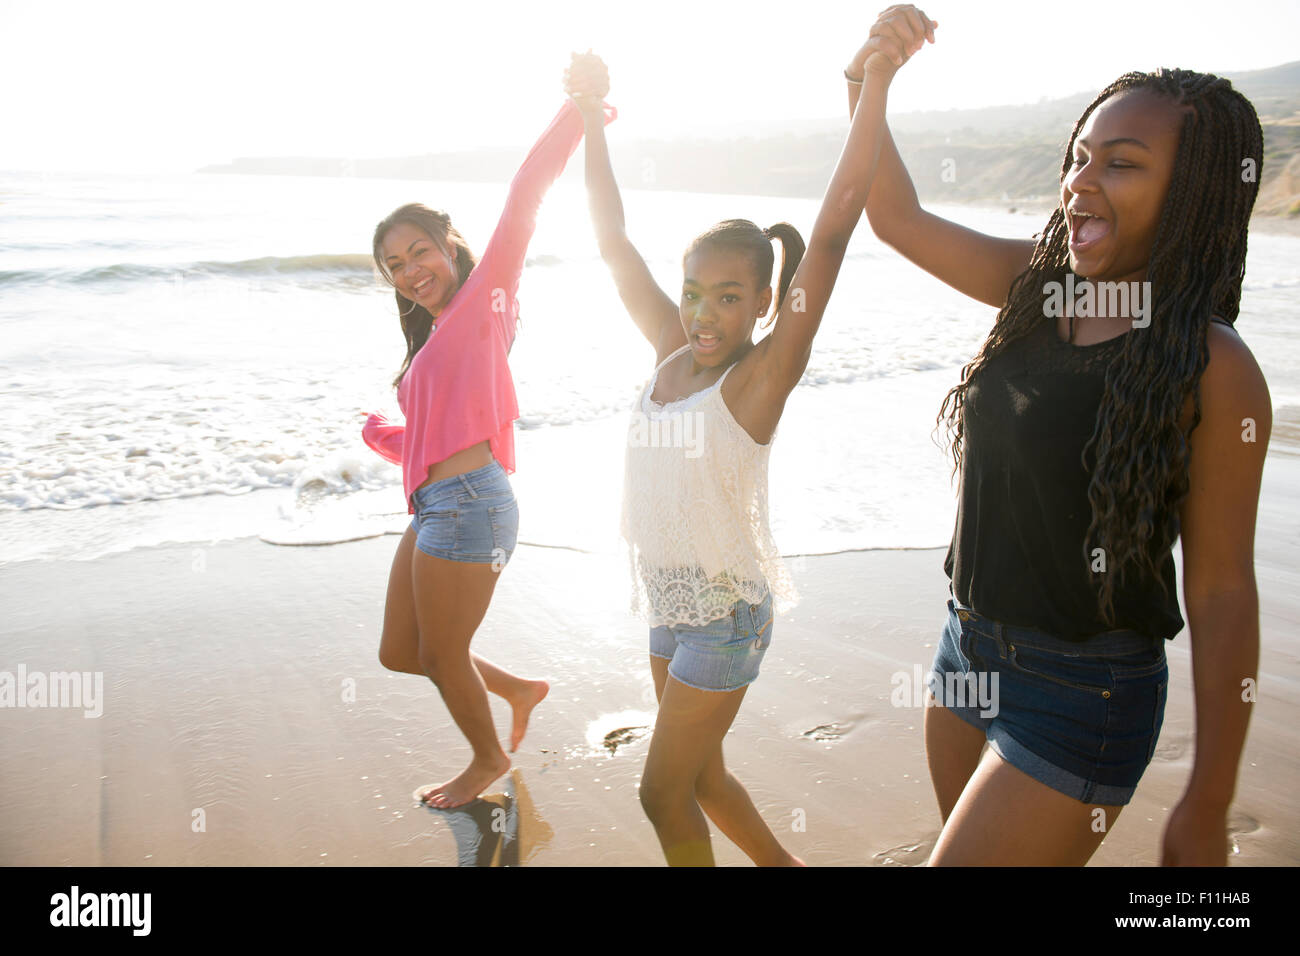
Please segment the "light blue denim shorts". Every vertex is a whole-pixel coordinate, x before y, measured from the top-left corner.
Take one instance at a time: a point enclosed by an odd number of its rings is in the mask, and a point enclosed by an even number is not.
[[[1106,631],[1081,642],[1068,641],[1036,629],[1000,624],[950,600],[948,619],[939,641],[929,681],[937,702],[985,734],[988,743],[1004,760],[1047,786],[1084,803],[1120,806],[1128,804],[1156,749],[1163,719],[1169,683],[1164,641],[1129,630]]]
[[[760,664],[771,641],[773,626],[772,598],[769,592],[759,604],[751,604],[741,599],[734,604],[729,615],[700,626],[682,625],[652,627],[649,634],[649,651],[651,656],[669,660],[668,673],[681,683],[699,690],[728,692],[750,684],[758,677]]]
[[[502,465],[494,461],[480,469],[442,479],[417,489],[412,496],[415,513],[410,527],[417,533],[416,546],[423,552],[433,557],[466,563],[491,563],[504,568],[516,546],[518,530],[518,506]]]

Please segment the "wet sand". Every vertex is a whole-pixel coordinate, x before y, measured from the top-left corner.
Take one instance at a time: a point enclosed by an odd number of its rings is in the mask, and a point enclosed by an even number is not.
[[[655,708],[643,627],[627,613],[628,573],[625,556],[522,545],[505,573],[474,648],[523,676],[548,678],[552,685],[508,774],[473,807],[447,814],[415,806],[413,791],[459,771],[470,753],[429,681],[385,671],[376,660],[385,585],[397,538],[390,535],[325,547],[275,547],[258,540],[147,548],[87,561],[31,561],[0,568],[0,670],[103,672],[102,716],[87,719],[79,709],[0,708],[0,863],[12,865],[659,865],[662,856],[635,793]],[[895,674],[927,671],[946,611],[942,550],[884,550],[789,558],[803,601],[776,623],[775,640],[724,747],[728,762],[784,844],[812,865],[913,865],[923,863],[940,828],[921,736],[923,709],[891,706]],[[1256,551],[1263,637],[1259,708],[1252,721],[1231,817],[1237,866],[1300,864],[1300,809],[1291,795],[1300,779],[1300,760],[1290,736],[1300,717],[1300,457],[1283,439],[1267,461]],[[1156,758],[1093,865],[1157,864],[1163,823],[1190,775],[1194,730],[1188,633],[1170,645],[1170,700]],[[727,840],[714,835],[718,863],[748,863]],[[508,729],[508,707],[493,698],[499,731]]]

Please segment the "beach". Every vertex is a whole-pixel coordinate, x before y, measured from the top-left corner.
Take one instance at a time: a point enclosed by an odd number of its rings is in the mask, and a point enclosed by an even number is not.
[[[403,353],[391,293],[378,281],[363,242],[382,212],[413,198],[452,204],[467,239],[481,249],[500,212],[505,185],[288,177],[0,175],[5,219],[23,239],[0,248],[0,585],[0,862],[12,865],[659,865],[663,857],[636,795],[655,711],[644,626],[628,612],[631,580],[618,522],[629,409],[655,362],[629,319],[593,241],[580,182],[557,183],[543,208],[520,288],[522,326],[510,359],[522,413],[517,425],[520,544],[473,646],[518,674],[552,682],[510,772],[468,811],[444,814],[415,805],[414,791],[460,772],[470,753],[430,681],[383,670],[377,657],[387,577],[405,515],[400,472],[361,443],[363,413],[396,406],[391,383]],[[811,865],[910,865],[925,862],[940,825],[924,755],[920,688],[946,618],[943,558],[955,510],[950,461],[931,439],[942,398],[986,336],[995,314],[903,261],[862,226],[855,234],[805,375],[786,405],[770,459],[771,526],[802,599],[776,621],[772,646],[723,749],[781,841]],[[1260,689],[1231,818],[1239,866],[1300,864],[1293,790],[1300,776],[1289,733],[1300,721],[1300,350],[1292,331],[1300,237],[1252,232],[1239,327],[1267,376],[1276,418],[1260,506],[1256,557],[1263,635]],[[1163,826],[1190,773],[1194,732],[1187,630],[1170,644],[1170,700],[1156,758],[1093,865],[1156,864]],[[625,189],[629,229],[664,289],[681,281],[681,250],[700,227],[735,215],[811,228],[816,201]],[[1026,238],[1043,225],[1041,214],[955,207],[943,213],[986,233]],[[24,706],[4,694],[19,673],[56,684],[65,707]],[[720,864],[748,862],[727,840],[714,840]],[[499,730],[510,714],[494,702]]]
[[[1,708],[0,863],[12,865],[139,866],[176,865],[436,865],[659,866],[663,858],[636,796],[655,706],[642,626],[628,611],[629,568],[609,554],[523,543],[506,569],[474,646],[479,655],[552,684],[508,773],[471,806],[447,813],[416,806],[414,790],[458,772],[470,754],[430,681],[383,670],[377,658],[385,585],[397,538],[392,533],[330,546],[276,547],[256,538],[142,547],[89,560],[33,560],[0,565],[0,671],[102,673],[98,717],[83,706]],[[771,648],[724,745],[727,761],[783,843],[812,866],[923,864],[941,825],[925,763],[921,706],[901,706],[914,674],[927,671],[946,611],[942,548],[868,550],[787,557],[802,601],[778,620]],[[1291,795],[1300,775],[1291,733],[1300,720],[1300,535],[1300,455],[1294,419],[1279,420],[1264,476],[1256,548],[1262,636],[1259,709],[1252,719],[1230,820],[1235,867],[1300,864],[1300,811]],[[1156,759],[1090,865],[1157,865],[1164,823],[1191,773],[1194,733],[1189,634],[1185,629],[1168,648],[1171,687]],[[719,865],[749,862],[715,831],[714,849]],[[508,727],[508,708],[492,700],[499,731]]]

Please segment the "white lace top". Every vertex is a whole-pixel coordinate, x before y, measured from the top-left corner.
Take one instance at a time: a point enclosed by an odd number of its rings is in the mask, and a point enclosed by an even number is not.
[[[728,615],[738,599],[757,605],[770,590],[778,613],[792,607],[798,596],[770,533],[768,515],[768,461],[771,444],[758,444],[734,418],[722,398],[721,388],[730,368],[711,386],[682,399],[661,405],[651,400],[660,370],[688,348],[688,344],[657,366],[630,417],[627,446],[622,531],[630,546],[634,587],[633,610],[653,625],[701,625]]]

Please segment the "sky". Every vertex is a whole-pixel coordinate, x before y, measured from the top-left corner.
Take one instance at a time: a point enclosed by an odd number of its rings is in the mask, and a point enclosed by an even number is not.
[[[750,125],[844,115],[843,68],[867,37],[878,7],[837,0],[719,2],[715,0],[531,0],[328,2],[63,2],[0,1],[0,169],[184,171],[245,156],[400,156],[484,146],[526,146],[562,101],[561,75],[572,50],[593,49],[612,71],[610,101],[620,109],[617,135],[633,138],[734,133]],[[1016,104],[1098,89],[1125,71],[1165,65],[1215,72],[1265,68],[1297,59],[1300,6],[1295,0],[1254,0],[1243,17],[1214,0],[1097,0],[1084,4],[1003,0],[950,0],[921,7],[940,24],[934,47],[929,45],[900,70],[890,94],[890,112]]]

